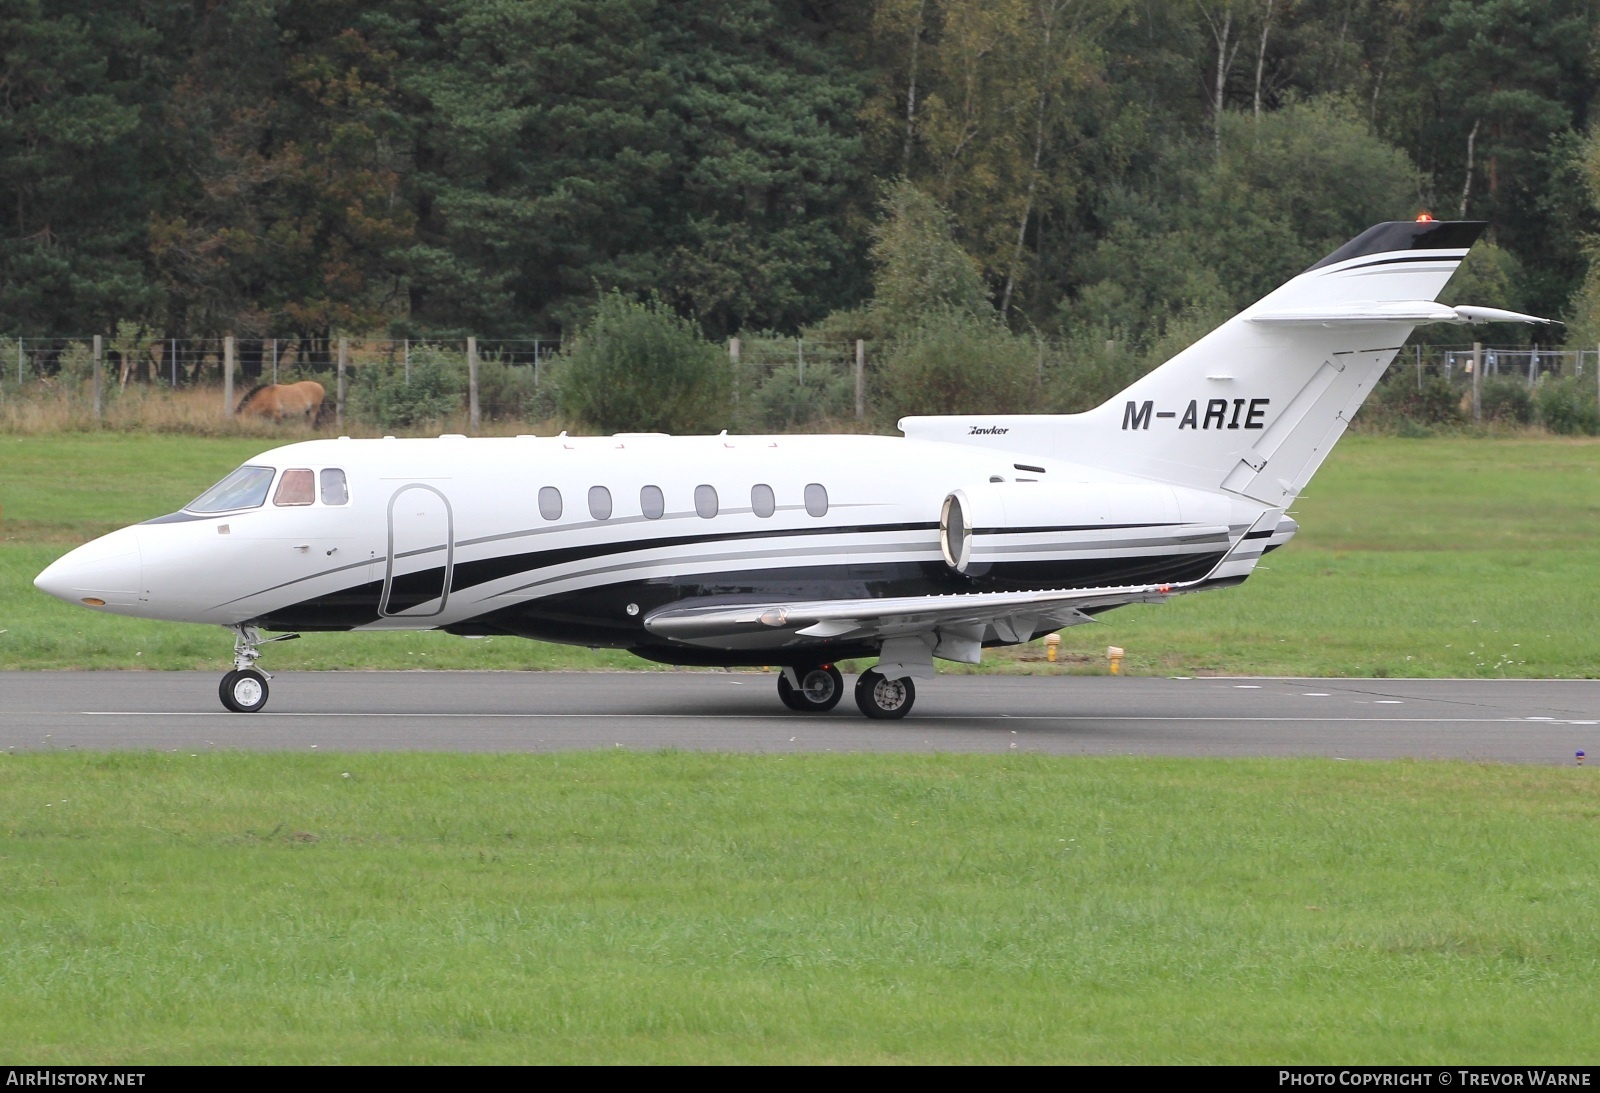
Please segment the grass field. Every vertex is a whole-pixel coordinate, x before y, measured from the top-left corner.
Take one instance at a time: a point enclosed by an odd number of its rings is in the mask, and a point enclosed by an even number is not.
[[[1294,510],[1304,530],[1287,548],[1270,555],[1244,587],[1111,612],[1099,624],[1064,631],[1062,665],[1046,666],[1040,644],[988,654],[983,671],[1103,671],[1105,645],[1127,648],[1126,670],[1137,673],[1593,677],[1600,669],[1600,584],[1600,441],[1549,438],[1413,439],[1355,436],[1343,441]],[[219,629],[101,616],[51,600],[31,588],[31,577],[65,549],[112,528],[175,509],[264,445],[259,438],[77,433],[0,438],[0,666],[11,668],[221,668],[232,639]],[[548,668],[649,666],[627,655],[504,639],[470,641],[434,633],[318,635],[268,651],[268,668]]]
[[[377,1062],[884,1062],[1593,1063],[1600,1058],[1600,875],[1593,866],[1600,803],[1595,770],[1390,763],[874,756],[711,756],[606,752],[556,756],[44,754],[0,756],[0,1040],[8,1063]]]
[[[0,754],[0,1062],[105,1064],[403,1062],[856,1062],[1596,1063],[1600,1022],[1600,789],[1596,770],[1454,764],[863,755],[732,756],[609,752],[558,755],[63,753]],[[1296,511],[1305,531],[1242,588],[1112,613],[1102,625],[1065,631],[1066,665],[1047,668],[1036,646],[993,659],[999,671],[1098,671],[1104,644],[1127,646],[1134,671],[1593,676],[1600,444],[1536,439],[1408,440],[1355,437],[1343,443]],[[176,508],[261,446],[258,439],[84,434],[0,437],[0,666],[222,667],[229,641],[223,631],[93,615],[35,593],[31,576],[69,546],[114,527]],[[423,635],[313,635],[269,654],[270,667],[573,666],[631,663],[625,655]]]

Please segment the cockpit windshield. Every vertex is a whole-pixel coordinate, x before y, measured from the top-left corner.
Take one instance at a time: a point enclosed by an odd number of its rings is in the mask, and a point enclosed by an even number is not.
[[[264,503],[275,474],[275,468],[246,465],[240,467],[186,506],[186,511],[197,513],[217,513],[259,507]]]

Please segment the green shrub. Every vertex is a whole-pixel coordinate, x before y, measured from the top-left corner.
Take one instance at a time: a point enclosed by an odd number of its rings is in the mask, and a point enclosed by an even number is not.
[[[911,183],[902,179],[886,184],[880,200],[882,219],[871,228],[872,242],[870,253],[875,269],[871,319],[880,329],[901,335],[941,312],[954,312],[972,318],[989,318],[995,313],[979,265],[954,239],[954,225],[950,212]]]
[[[873,405],[879,417],[891,422],[904,415],[937,414],[1028,413],[1036,409],[1041,349],[1033,339],[1012,333],[997,321],[946,310],[928,316],[891,346],[882,369],[873,374]]]
[[[1053,413],[1078,413],[1096,407],[1126,388],[1151,367],[1148,353],[1140,353],[1123,340],[1105,336],[1100,332],[1084,332],[1073,337],[1047,353],[1044,366],[1043,411]]]
[[[351,408],[354,415],[383,427],[405,427],[449,417],[461,408],[467,381],[464,353],[419,343],[410,348],[409,383],[404,362],[389,360],[365,365],[357,371],[351,390]]]
[[[1480,405],[1483,421],[1502,424],[1527,425],[1532,423],[1534,410],[1532,397],[1527,384],[1522,378],[1494,376],[1483,378],[1480,389]]]
[[[535,368],[531,365],[512,365],[498,358],[482,358],[478,367],[478,385],[480,414],[484,420],[517,420],[534,421],[548,418],[554,411],[553,393],[548,384],[542,389],[535,384]]]
[[[853,416],[855,386],[853,365],[847,367],[835,361],[809,362],[805,366],[804,383],[800,382],[798,368],[788,365],[774,369],[765,375],[748,395],[744,424],[757,430],[781,431],[819,421],[836,420]]]
[[[1439,374],[1425,376],[1419,388],[1414,372],[1407,368],[1398,368],[1375,390],[1360,410],[1361,425],[1395,430],[1406,436],[1426,435],[1432,426],[1457,426],[1464,422],[1466,414],[1462,406],[1464,391]]]
[[[676,315],[659,298],[641,303],[615,291],[602,298],[594,316],[564,352],[559,366],[558,403],[562,412],[604,432],[633,431],[708,432],[725,427],[728,412],[729,372],[727,353],[720,347],[704,340],[693,323]]]
[[[1534,397],[1539,421],[1551,432],[1564,435],[1600,435],[1600,407],[1594,382],[1586,378],[1567,377],[1559,379],[1548,378],[1540,384]]]

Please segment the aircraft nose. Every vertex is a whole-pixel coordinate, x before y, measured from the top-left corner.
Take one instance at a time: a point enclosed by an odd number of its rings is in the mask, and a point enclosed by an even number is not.
[[[142,558],[136,528],[124,528],[92,541],[71,551],[41,572],[33,582],[38,589],[65,601],[93,606],[128,606],[138,603],[142,582]]]

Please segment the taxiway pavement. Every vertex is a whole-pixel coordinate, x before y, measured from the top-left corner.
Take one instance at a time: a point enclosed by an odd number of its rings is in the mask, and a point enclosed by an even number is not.
[[[859,715],[848,692],[835,710],[823,715],[792,714],[777,701],[774,673],[738,672],[285,672],[273,677],[268,707],[256,715],[227,714],[217,701],[218,674],[183,672],[0,672],[0,749],[200,749],[544,751],[619,747],[732,751],[1029,752],[1066,755],[1317,756],[1345,759],[1410,757],[1571,765],[1579,749],[1600,763],[1600,681],[942,676],[919,683],[916,710],[902,722],[872,722]]]

